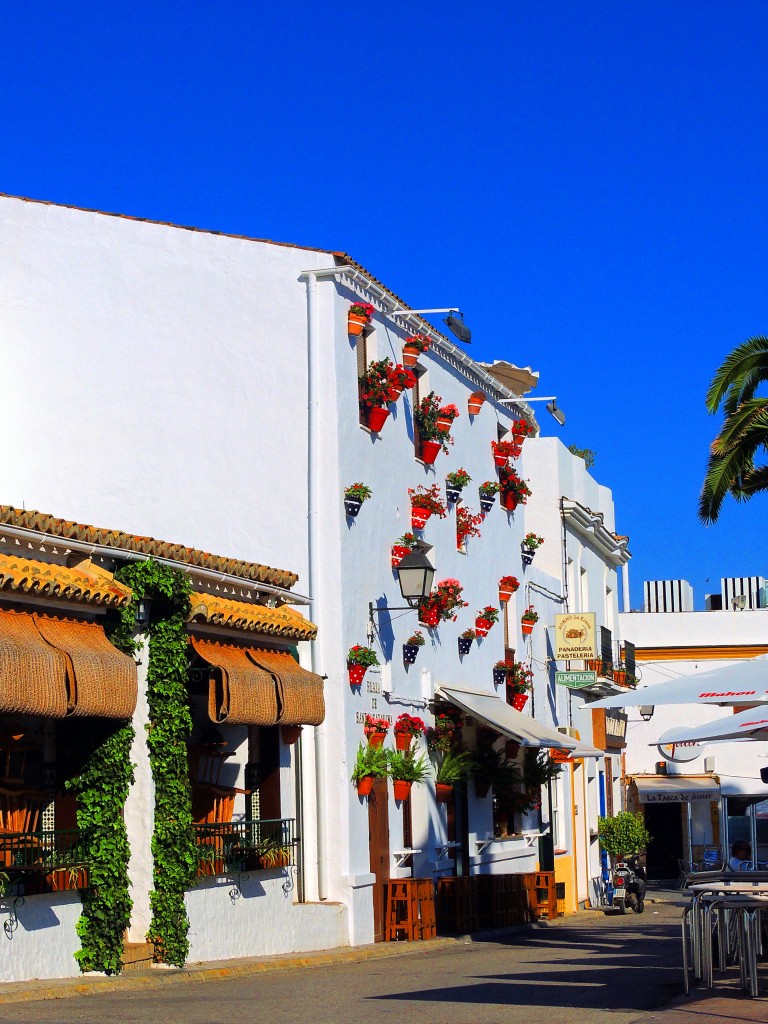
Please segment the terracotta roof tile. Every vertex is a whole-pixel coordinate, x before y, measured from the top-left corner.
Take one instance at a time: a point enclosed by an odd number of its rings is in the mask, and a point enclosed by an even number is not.
[[[108,530],[64,520],[33,510],[27,511],[0,504],[0,523],[24,528],[56,538],[74,540],[159,557],[257,582],[261,582],[288,589],[297,582],[299,576],[288,571],[220,556],[147,537],[132,535],[115,530]]]
[[[108,607],[119,607],[128,603],[131,593],[129,588],[102,574],[90,575],[80,569],[72,569],[61,566],[11,555],[0,555],[0,592],[5,596],[12,596],[14,592]]]
[[[301,641],[314,639],[318,628],[290,607],[272,608],[223,598],[213,595],[195,592],[190,595],[192,608],[189,622],[201,622],[230,629]]]

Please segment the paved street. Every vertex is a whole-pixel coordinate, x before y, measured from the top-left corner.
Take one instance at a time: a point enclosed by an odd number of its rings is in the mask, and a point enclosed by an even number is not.
[[[653,1021],[652,1011],[680,995],[679,907],[650,903],[644,916],[615,916],[592,910],[550,925],[508,933],[505,940],[462,942],[434,949],[408,947],[407,955],[364,957],[359,962],[256,974],[222,980],[195,980],[164,972],[152,972],[151,984],[160,986],[150,991],[139,987],[125,992],[78,996],[61,1000],[0,1005],[0,1022],[35,1021],[98,1024],[111,1020],[124,1024],[176,1024],[241,1024],[273,1017],[285,1023],[337,1024],[381,1017],[394,1024],[420,1017],[432,1024],[498,1024],[578,1024],[626,1024],[639,1019]]]

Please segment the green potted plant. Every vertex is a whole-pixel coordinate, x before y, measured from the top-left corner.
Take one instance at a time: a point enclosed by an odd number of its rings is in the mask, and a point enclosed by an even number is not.
[[[515,592],[519,589],[519,582],[516,577],[509,575],[505,575],[500,578],[499,583],[499,597],[500,603],[507,603]]]
[[[372,490],[362,482],[358,482],[346,487],[344,493],[344,503],[346,515],[350,517],[357,517],[363,502],[369,499],[372,495]]]
[[[417,757],[412,750],[403,751],[391,748],[387,751],[388,763],[388,771],[393,781],[394,799],[400,802],[408,797],[413,784],[424,783],[431,775],[431,764],[424,755]]]
[[[413,412],[413,416],[421,444],[421,459],[426,464],[433,464],[441,449],[448,452],[448,445],[452,443],[450,436],[450,427],[440,426],[440,406],[441,398],[432,391],[421,399]]]
[[[532,532],[528,532],[521,543],[522,560],[525,565],[531,564],[536,551],[544,542],[544,538],[539,536]]]
[[[645,826],[642,814],[623,811],[612,817],[598,817],[598,840],[600,844],[614,860],[623,858],[633,853],[637,853],[646,848],[651,841],[651,837]]]
[[[432,514],[444,519],[447,515],[447,509],[442,500],[438,484],[433,484],[428,488],[424,485],[419,484],[415,489],[407,489],[411,500],[412,516],[412,529],[422,530]]]
[[[538,621],[539,616],[532,606],[529,606],[523,613],[521,617],[521,627],[523,635],[530,635],[536,622]]]
[[[529,691],[533,688],[533,670],[525,664],[514,660],[506,662],[507,666],[505,671],[506,677],[506,684],[507,700],[515,710],[522,711],[527,703]]]
[[[374,306],[368,303],[362,302],[356,302],[350,305],[348,312],[348,334],[351,336],[359,336],[371,320],[374,312]]]
[[[446,498],[449,503],[455,503],[458,499],[462,490],[471,480],[469,474],[462,468],[446,475]]]
[[[416,630],[403,645],[403,659],[406,664],[414,664],[420,647],[424,646],[425,640],[423,633],[419,630]]]
[[[359,796],[366,796],[370,794],[375,778],[387,778],[389,770],[389,764],[387,752],[383,747],[374,747],[361,743],[358,748],[351,778],[356,785]]]
[[[371,648],[359,645],[356,645],[349,649],[347,657],[347,663],[350,685],[360,685],[368,668],[379,664],[375,651]]]
[[[458,647],[459,655],[463,656],[468,654],[477,635],[475,630],[471,628],[467,628],[458,638]]]
[[[418,360],[419,355],[427,351],[431,346],[431,342],[428,336],[424,334],[419,333],[406,337],[403,348],[403,364],[407,367],[415,366]]]
[[[371,362],[360,380],[360,401],[366,411],[367,417],[367,425],[372,432],[379,432],[383,426],[389,414],[389,410],[386,406],[391,399],[390,395],[391,389],[390,376],[391,364],[388,358]]]
[[[471,758],[469,752],[456,749],[450,749],[443,752],[438,752],[435,758],[435,774],[436,796],[439,801],[445,801],[449,798],[453,788],[467,778],[471,765]]]
[[[493,506],[495,502],[495,498],[500,489],[499,483],[493,481],[485,481],[479,488],[480,505],[482,513],[487,513]]]

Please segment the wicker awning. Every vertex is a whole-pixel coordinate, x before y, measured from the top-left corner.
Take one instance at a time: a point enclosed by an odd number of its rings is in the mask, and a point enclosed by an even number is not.
[[[210,665],[219,671],[211,673],[209,681],[209,716],[214,723],[247,724],[266,726],[278,724],[277,688],[272,674],[257,666],[249,657],[247,648],[239,646],[191,637],[190,642],[195,651]]]
[[[314,639],[317,633],[317,627],[292,608],[285,606],[278,608],[270,608],[263,605],[228,599],[213,594],[193,592],[190,596],[190,622],[200,622],[226,629],[262,634],[266,637],[278,637],[285,641],[301,641]]]
[[[259,666],[273,675],[276,682],[279,706],[279,724],[284,725],[303,725],[318,726],[324,721],[325,713],[322,677],[305,669],[286,651],[269,650],[256,648],[249,650],[249,657]]]
[[[76,717],[95,717],[121,719],[130,719],[136,709],[137,695],[137,671],[135,661],[113,646],[98,623],[34,614],[35,623],[42,637],[64,657],[67,671],[67,714]]]
[[[33,614],[8,610],[0,610],[0,714],[29,714],[62,719],[67,713],[66,664],[64,656],[45,641],[36,627]]]

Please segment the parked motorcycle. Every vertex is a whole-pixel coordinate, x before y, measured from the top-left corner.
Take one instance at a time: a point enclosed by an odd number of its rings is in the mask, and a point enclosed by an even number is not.
[[[646,890],[645,870],[640,866],[638,855],[634,855],[622,860],[617,860],[612,874],[613,892],[612,905],[625,915],[628,905],[635,913],[639,914],[644,911],[644,901]]]

